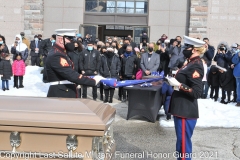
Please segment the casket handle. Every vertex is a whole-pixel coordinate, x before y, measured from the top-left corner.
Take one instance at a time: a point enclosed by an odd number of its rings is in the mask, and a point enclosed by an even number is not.
[[[12,152],[16,152],[16,148],[18,148],[19,147],[21,143],[21,139],[20,134],[19,132],[11,132],[10,137],[10,143],[12,147]]]

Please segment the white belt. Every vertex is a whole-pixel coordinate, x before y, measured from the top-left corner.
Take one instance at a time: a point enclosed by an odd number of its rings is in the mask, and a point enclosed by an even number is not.
[[[62,80],[64,81],[60,81],[50,82],[50,85],[54,85],[63,84],[75,84],[67,80]]]

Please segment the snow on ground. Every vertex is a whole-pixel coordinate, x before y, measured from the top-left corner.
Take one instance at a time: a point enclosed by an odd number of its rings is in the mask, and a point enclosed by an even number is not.
[[[33,66],[27,66],[25,75],[23,78],[23,82],[24,88],[18,88],[20,89],[13,88],[13,76],[12,78],[9,82],[9,90],[3,91],[1,87],[0,91],[0,95],[4,95],[21,96],[27,96],[42,97],[46,97],[49,86],[49,84],[46,84],[42,82],[42,74],[40,74],[40,73],[42,69],[41,67]]]
[[[231,127],[240,128],[240,107],[235,107],[235,103],[231,103],[226,105],[218,102],[215,102],[211,99],[200,99],[198,100],[199,106],[199,115],[200,117],[197,122],[197,126],[200,127],[224,127],[228,128]],[[35,66],[29,66],[27,67],[26,68],[26,74],[24,77],[23,82],[24,88],[20,88],[20,89],[13,88],[13,78],[8,82],[10,82],[9,89],[11,90],[6,91],[0,90],[0,95],[23,96],[46,97],[49,86],[49,84],[46,84],[42,82],[42,74],[40,74],[42,68]],[[165,116],[161,116],[159,120],[160,125],[163,127],[174,127],[174,125],[173,120],[167,121],[165,120]],[[164,112],[162,108],[159,113],[163,115],[164,115]]]
[[[214,100],[210,99],[199,99],[198,102],[199,114],[199,118],[197,121],[197,125],[195,126],[202,127],[219,127],[232,128],[232,127],[236,128],[240,128],[240,107],[236,107],[235,104],[237,103],[230,103],[226,105],[219,102],[220,98],[219,98],[218,102],[214,102]],[[165,116],[161,116],[159,120],[160,125],[164,127],[174,127],[174,123],[173,120],[167,121],[166,122]],[[160,110],[160,114],[164,114],[164,110]]]

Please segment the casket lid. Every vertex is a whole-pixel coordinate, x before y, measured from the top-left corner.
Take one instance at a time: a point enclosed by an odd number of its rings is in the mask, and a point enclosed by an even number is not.
[[[81,130],[87,130],[104,131],[110,124],[114,118],[116,112],[114,108],[109,105],[91,100],[83,99],[50,98],[25,97],[1,96],[0,99],[1,104],[0,107],[0,125],[3,126],[33,127],[44,128],[68,129]]]

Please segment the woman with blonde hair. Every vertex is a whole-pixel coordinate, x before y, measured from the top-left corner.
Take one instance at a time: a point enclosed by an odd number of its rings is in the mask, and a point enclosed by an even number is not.
[[[172,95],[170,104],[169,108],[169,112],[174,118],[175,129],[177,138],[176,147],[176,151],[178,158],[178,160],[183,159],[188,160],[192,158],[188,156],[192,154],[192,147],[191,138],[193,134],[193,131],[197,122],[197,118],[199,118],[198,105],[197,99],[201,97],[202,91],[202,81],[204,74],[204,70],[203,63],[200,57],[202,55],[205,53],[206,49],[204,46],[205,42],[197,39],[184,36],[185,44],[185,48],[183,51],[183,53],[188,62],[183,67],[179,69],[175,76],[175,78],[171,77],[166,78],[169,82],[171,86],[174,86],[174,91]]]

